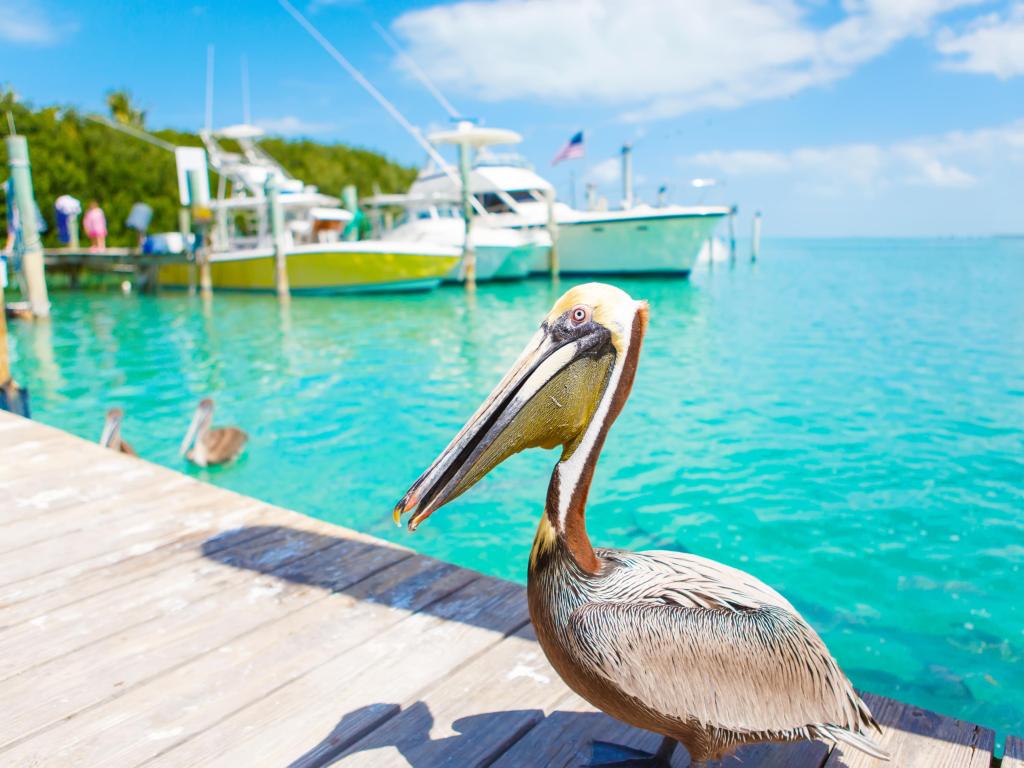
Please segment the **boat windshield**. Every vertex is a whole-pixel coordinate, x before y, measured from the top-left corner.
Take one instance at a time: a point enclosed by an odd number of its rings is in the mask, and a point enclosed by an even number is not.
[[[512,212],[512,208],[507,203],[504,198],[497,193],[491,192],[485,192],[475,194],[476,199],[488,213],[503,213]],[[529,203],[544,202],[544,194],[539,190],[524,190],[507,190],[503,193],[517,203]]]

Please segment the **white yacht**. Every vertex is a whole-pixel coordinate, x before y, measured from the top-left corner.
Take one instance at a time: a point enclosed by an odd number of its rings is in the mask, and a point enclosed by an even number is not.
[[[633,205],[629,153],[624,152],[624,208],[616,210],[579,210],[559,202],[549,203],[554,194],[554,187],[518,157],[478,152],[470,176],[470,189],[477,203],[493,224],[534,231],[546,228],[552,216],[557,226],[559,271],[565,274],[689,274],[702,247],[729,211],[728,206]],[[459,191],[452,175],[431,162],[421,172],[409,191],[412,196],[456,195]],[[532,267],[533,271],[547,271],[547,256],[535,253]],[[471,123],[460,123],[457,130],[475,130]]]

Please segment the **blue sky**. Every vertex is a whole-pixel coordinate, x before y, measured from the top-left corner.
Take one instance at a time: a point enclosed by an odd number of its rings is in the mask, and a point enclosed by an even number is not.
[[[448,118],[371,27],[377,21],[395,36],[464,114],[523,133],[522,152],[569,197],[569,169],[575,170],[580,198],[584,179],[592,180],[614,205],[619,198],[617,150],[625,140],[634,143],[639,196],[651,200],[662,183],[676,202],[719,201],[739,204],[742,227],[756,208],[764,211],[767,233],[804,235],[964,235],[1024,232],[1024,3],[965,0],[867,0],[779,2],[756,0],[615,1],[365,2],[354,0],[295,0],[300,10],[415,123],[426,128],[446,126]],[[240,59],[248,57],[253,118],[273,132],[362,145],[417,166],[422,152],[273,0],[149,2],[5,0],[0,20],[0,79],[33,104],[66,103],[100,110],[107,90],[126,86],[147,109],[149,126],[195,129],[202,125],[207,44],[216,46],[216,124],[241,120]],[[550,169],[550,159],[570,134],[585,129],[588,157]],[[700,195],[689,183],[694,177],[715,178],[720,185]]]

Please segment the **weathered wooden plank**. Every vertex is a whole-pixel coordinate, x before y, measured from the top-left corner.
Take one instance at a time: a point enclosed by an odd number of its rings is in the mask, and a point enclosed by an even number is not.
[[[5,626],[16,622],[7,620],[8,610],[18,608],[18,613],[33,617],[88,596],[93,593],[83,590],[98,579],[99,592],[143,575],[147,569],[158,570],[174,566],[178,560],[200,557],[202,547],[211,546],[222,537],[229,536],[233,542],[251,530],[255,536],[260,532],[260,525],[270,517],[277,518],[274,509],[255,501],[225,499],[217,502],[217,513],[209,515],[209,526],[191,525],[184,534],[168,542],[161,539],[138,542],[126,549],[115,550],[0,587],[0,615]],[[185,515],[209,509],[210,502],[203,500],[183,503],[179,511]]]
[[[80,573],[165,546],[193,531],[212,531],[222,519],[243,510],[242,523],[246,521],[258,505],[241,498],[222,497],[215,493],[191,493],[169,504],[159,499],[151,502],[140,502],[138,518],[129,526],[91,528],[75,539],[75,546],[69,549],[60,538],[38,542],[0,556],[0,605],[37,592],[32,582],[54,572]]]
[[[887,764],[844,745],[836,745],[826,763],[826,768],[881,768],[886,765],[896,765],[902,768],[989,768],[994,746],[994,733],[989,729],[959,720],[947,717],[884,697],[867,694],[861,694],[882,727],[883,733],[877,741],[892,755],[892,762]]]
[[[1024,739],[1014,736],[1010,736],[1006,738],[1001,768],[1024,768]]]
[[[214,555],[219,550],[234,546],[270,533],[276,528],[271,526],[250,525],[221,530],[194,531],[163,547],[63,579],[64,571],[51,572],[28,583],[32,590],[25,589],[20,597],[5,602],[0,591],[0,633],[21,624],[104,592],[108,592],[157,572],[173,568],[184,562],[195,560],[207,554]],[[251,520],[256,523],[263,521],[258,515],[272,512],[269,508],[253,502]],[[26,582],[19,582],[19,586],[26,586]]]
[[[403,703],[415,702],[421,691],[465,664],[468,659],[502,641],[503,637],[528,622],[522,587],[484,577],[374,637],[373,641],[358,646],[285,685],[266,698],[258,700],[202,734],[164,753],[155,763],[164,766],[195,765],[288,765],[302,757],[306,763],[334,755],[395,713]]]
[[[650,752],[657,750],[662,738],[652,733],[636,729],[599,712],[575,694],[569,693],[556,704],[545,718],[513,745],[493,764],[493,768],[516,768],[527,765],[546,766],[553,768],[572,768],[589,763],[591,759],[591,745],[596,739]],[[681,768],[688,765],[687,756],[678,748],[672,762],[673,768]]]
[[[267,536],[250,540],[219,552],[217,559],[204,558],[136,580],[114,591],[85,599],[7,631],[0,631],[0,680],[77,650],[102,639],[180,609],[183,605],[212,597],[234,585],[248,585],[251,581],[251,573],[237,569],[276,570],[338,541],[329,537],[311,536],[304,531],[279,526]]]
[[[310,570],[290,581],[264,576],[255,577],[248,595],[231,595],[231,601],[203,601],[190,608],[197,610],[206,603],[217,607],[213,615],[204,615],[192,634],[199,643],[182,654],[177,648],[173,663],[164,663],[166,649],[139,649],[139,638],[130,639],[116,656],[162,663],[165,674],[130,681],[124,694],[82,712],[60,727],[39,733],[0,753],[0,762],[23,763],[42,762],[49,766],[134,765],[153,757],[167,747],[208,726],[351,647],[370,640],[383,629],[407,615],[385,604],[364,599],[373,594],[386,601],[389,593],[411,598],[414,609],[440,598],[473,579],[473,574],[446,564],[383,547],[363,550],[377,557],[403,557],[401,562],[341,592],[328,592],[314,585],[318,554],[303,561]],[[263,609],[267,614],[257,622],[250,617]],[[100,664],[108,657],[98,655],[91,660]],[[124,679],[123,671],[112,680]]]
[[[603,741],[652,752],[661,745],[661,736],[637,729],[599,712],[575,694],[570,694],[542,721],[493,764],[493,768],[515,768],[526,765],[548,766],[552,768],[576,768],[591,761],[593,741]],[[803,742],[789,745],[751,745],[720,761],[709,763],[707,768],[822,768],[831,748],[820,742]],[[689,765],[689,757],[679,746],[673,755],[672,766],[682,768]]]
[[[61,509],[116,496],[126,490],[168,482],[173,477],[186,478],[166,469],[72,438],[70,444],[57,441],[39,446],[36,441],[28,441],[22,445],[24,456],[0,458],[0,462],[8,460],[0,475],[0,493],[12,499],[0,509],[0,521],[7,522],[36,517]]]
[[[415,701],[345,751],[338,764],[346,766],[424,765],[488,766],[543,718],[545,713],[565,697],[567,689],[555,675],[532,637],[512,636],[424,693]]]
[[[7,521],[0,520],[0,569],[5,555],[35,543],[64,537],[68,549],[75,547],[73,537],[94,528],[109,525],[121,525],[136,518],[145,510],[152,512],[168,504],[168,498],[180,497],[182,491],[193,490],[188,478],[179,475],[172,480],[146,483],[109,493],[98,500],[89,502],[76,502],[68,506],[45,512],[34,512],[18,519]]]

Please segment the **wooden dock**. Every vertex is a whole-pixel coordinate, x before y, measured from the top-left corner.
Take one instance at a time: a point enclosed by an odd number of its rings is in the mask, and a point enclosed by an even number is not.
[[[138,248],[112,247],[97,251],[86,248],[49,248],[44,250],[44,262],[47,275],[60,274],[68,275],[71,287],[77,286],[85,273],[112,274],[133,279],[141,291],[155,287],[159,266],[187,262],[186,254],[143,254]]]
[[[573,767],[587,762],[592,737],[652,748],[659,740],[596,712],[559,682],[532,637],[523,588],[185,477],[174,471],[105,450],[50,427],[0,412],[0,766],[415,766]],[[917,768],[990,768],[994,738],[991,730],[877,696],[867,696],[896,765]],[[840,747],[814,743],[748,747],[720,764],[732,768],[879,768],[885,764]],[[1002,768],[1024,768],[1024,744],[1010,738]]]

